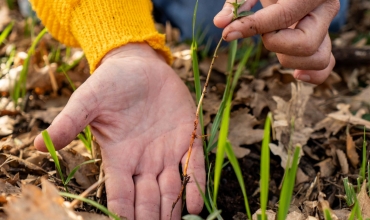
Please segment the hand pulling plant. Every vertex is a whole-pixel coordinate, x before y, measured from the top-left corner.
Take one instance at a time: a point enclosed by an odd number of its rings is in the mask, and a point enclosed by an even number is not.
[[[197,98],[198,104],[195,116],[193,133],[192,131],[186,161],[183,170],[183,175],[182,186],[179,194],[176,200],[173,202],[171,212],[170,218],[172,218],[172,213],[174,208],[181,197],[186,186],[190,179],[190,177],[187,173],[188,166],[191,154],[195,139],[197,136],[197,131],[199,123],[203,126],[202,121],[202,115],[200,115],[202,108],[202,104],[208,85],[211,73],[217,54],[219,48],[223,40],[222,36],[217,45],[213,55],[211,63],[209,68],[204,86],[201,95],[198,88],[197,93]],[[238,10],[245,1],[240,2],[234,1],[236,2],[228,2],[234,6],[233,15],[234,13],[232,21],[252,14],[252,12],[246,11],[239,13],[238,14]],[[196,55],[197,44],[194,38],[194,27],[197,8],[199,2],[196,2],[193,19],[193,37],[192,50]],[[193,66],[198,65],[197,60],[193,58]],[[198,82],[198,86],[196,82],[196,87],[200,88],[200,84],[198,80],[194,80]],[[194,71],[198,71],[197,67],[196,70],[193,67],[193,72]],[[193,75],[198,75],[198,79],[199,79],[199,73]]]

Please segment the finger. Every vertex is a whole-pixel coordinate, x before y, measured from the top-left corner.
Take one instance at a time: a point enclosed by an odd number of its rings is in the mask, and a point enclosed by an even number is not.
[[[316,53],[310,56],[306,57],[293,56],[281,54],[277,54],[280,63],[285,67],[296,69],[307,70],[322,70],[328,67],[330,61],[331,53],[331,42],[329,37],[328,34],[327,34],[324,40],[318,49]]]
[[[159,219],[160,215],[160,194],[159,190],[158,183],[154,174],[141,174],[134,177],[135,187],[135,219]]]
[[[229,2],[231,1],[226,0],[225,4],[223,8],[214,18],[214,22],[215,26],[219,28],[223,28],[227,26],[232,20],[233,19],[233,15],[234,7]],[[239,11],[249,11],[257,2],[257,0],[247,0],[239,9]]]
[[[262,37],[265,47],[269,50],[278,53],[295,56],[309,56],[314,54],[317,50],[323,41],[327,33],[330,23],[337,13],[339,9],[339,4],[335,5],[330,3],[332,2],[328,1],[315,9],[301,20],[297,24],[294,29],[290,29],[290,28],[272,32],[263,35]]]
[[[226,27],[223,32],[223,40],[229,41],[244,37],[249,37],[257,34],[261,34],[268,33],[273,31],[287,28],[296,22],[300,20],[310,12],[326,0],[305,0],[295,1],[285,0],[281,0],[276,3],[269,6],[256,12],[255,14],[238,19],[233,22]],[[329,0],[332,1],[337,1],[335,0]]]
[[[175,166],[170,166],[165,168],[159,176],[158,181],[160,189],[161,199],[161,220],[169,220],[173,202],[175,202],[180,192],[181,186],[181,182],[178,165],[173,165]],[[180,219],[181,215],[181,197],[173,211],[172,215],[172,219]]]
[[[335,59],[333,55],[331,55],[330,62],[328,66],[328,67],[323,70],[316,71],[308,70],[295,70],[294,73],[294,77],[299,80],[314,84],[320,84],[324,82],[330,74],[332,70],[335,65]]]
[[[104,168],[105,175],[107,179],[105,183],[106,185],[107,195],[108,209],[114,213],[122,217],[126,217],[129,220],[134,220],[134,202],[135,190],[134,183],[132,177],[132,173],[127,169],[123,166],[119,166],[111,164],[109,165],[105,164],[105,170]],[[107,161],[103,157],[103,161]]]
[[[64,147],[68,144],[95,118],[94,114],[97,106],[97,101],[91,91],[94,90],[86,88],[88,85],[85,83],[78,89],[73,94],[65,107],[58,116],[54,119],[52,123],[47,130],[55,146],[56,150],[58,150]],[[34,144],[37,149],[43,151],[47,151],[42,136],[38,135],[35,139]]]
[[[198,189],[196,182],[197,181],[201,188],[204,193],[206,179],[204,161],[204,155],[201,140],[199,138],[195,140],[188,167],[187,173],[190,177],[190,181],[188,183],[186,187],[186,203],[188,212],[192,214],[196,214],[200,213],[203,207],[204,202]],[[186,158],[187,156],[187,152],[182,159],[182,165],[184,168]]]

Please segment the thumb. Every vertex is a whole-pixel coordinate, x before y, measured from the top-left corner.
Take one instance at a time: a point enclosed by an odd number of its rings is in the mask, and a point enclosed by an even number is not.
[[[58,116],[54,119],[52,123],[47,129],[47,130],[56,149],[56,150],[60,150],[71,142],[95,117],[95,113],[97,108],[97,101],[91,101],[96,100],[91,90],[82,89],[83,85],[78,89],[73,94],[65,107]],[[47,151],[43,138],[40,133],[34,140],[34,144],[37,149],[41,151]]]

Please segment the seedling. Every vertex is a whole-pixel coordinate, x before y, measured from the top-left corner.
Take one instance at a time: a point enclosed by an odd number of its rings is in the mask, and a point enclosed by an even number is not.
[[[29,50],[28,49],[27,57],[24,61],[22,71],[21,69],[20,75],[18,81],[16,81],[13,91],[11,95],[13,100],[15,104],[17,107],[19,98],[24,97],[26,93],[26,83],[28,72],[29,65],[31,57],[33,54],[37,45],[45,34],[47,33],[47,29],[45,27],[38,35],[33,42]]]
[[[296,175],[298,167],[300,154],[300,147],[296,146],[294,151],[293,160],[291,165],[291,167],[289,163],[286,165],[283,183],[282,188],[282,190],[280,194],[280,198],[278,212],[278,220],[282,220],[286,219],[290,205],[294,187],[295,183]]]
[[[47,131],[45,129],[42,133],[43,138],[47,149],[51,156],[54,162],[58,173],[67,192],[68,192],[67,185],[73,177],[77,170],[83,165],[91,163],[94,163],[100,160],[97,159],[89,160],[82,163],[73,168],[71,172],[69,174],[66,179],[64,177],[56,151],[53,143]]]
[[[58,193],[62,196],[71,198],[80,200],[86,203],[95,207],[101,211],[115,220],[121,220],[118,216],[111,212],[105,207],[98,203],[92,200],[90,200],[81,196],[76,195],[64,192],[60,192]]]
[[[12,22],[8,24],[6,28],[4,29],[0,35],[0,46],[3,43],[8,36],[12,30],[15,22],[13,20]]]
[[[264,137],[262,142],[260,172],[261,172],[260,187],[261,215],[261,219],[263,220],[267,219],[266,215],[266,211],[268,200],[269,183],[270,161],[270,152],[269,148],[270,138],[271,116],[270,112],[266,119],[264,130]]]

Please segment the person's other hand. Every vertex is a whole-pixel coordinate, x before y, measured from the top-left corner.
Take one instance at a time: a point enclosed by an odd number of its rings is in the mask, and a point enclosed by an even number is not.
[[[294,75],[297,79],[316,84],[322,83],[330,73],[335,64],[335,60],[331,52],[331,42],[328,33],[328,29],[331,22],[339,10],[339,0],[298,0],[294,1],[288,0],[260,0],[264,8],[249,16],[241,18],[231,22],[233,16],[232,12],[233,6],[227,2],[234,2],[234,0],[226,0],[224,7],[214,18],[214,24],[220,28],[224,28],[223,33],[223,38],[227,41],[231,41],[236,39],[249,37],[257,34],[261,34],[264,45],[269,50],[277,53],[278,59],[283,66],[296,69]],[[256,4],[257,0],[248,0],[240,7],[239,11],[244,11],[249,10]]]
[[[180,192],[181,184],[179,169],[180,161],[184,166],[196,111],[194,103],[188,89],[172,69],[167,65],[162,57],[146,44],[129,44],[108,53],[95,73],[74,92],[65,108],[55,119],[47,130],[57,149],[61,149],[68,144],[89,124],[101,148],[105,172],[108,201],[108,208],[119,215],[131,219],[169,219],[172,205]],[[201,140],[196,139],[189,164],[188,173],[191,178],[186,190],[187,202],[187,208],[190,213],[197,214],[202,210],[203,202],[194,180],[194,176],[204,190],[205,181],[204,158]],[[42,137],[38,135],[35,140],[35,147],[42,151],[46,150]],[[180,219],[181,213],[181,200],[173,212],[173,219]]]

